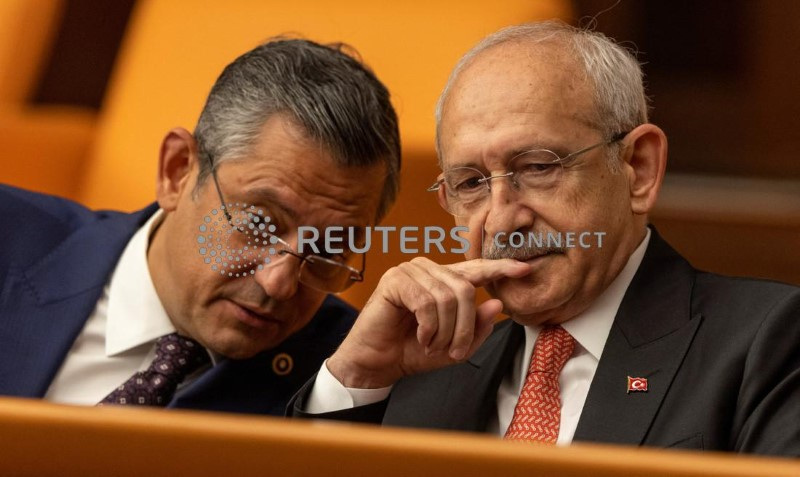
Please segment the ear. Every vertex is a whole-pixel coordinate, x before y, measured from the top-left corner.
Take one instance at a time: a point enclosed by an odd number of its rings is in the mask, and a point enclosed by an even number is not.
[[[169,131],[163,140],[160,148],[156,195],[160,207],[166,211],[174,211],[181,195],[190,193],[195,181],[191,179],[196,176],[198,163],[197,144],[191,133],[182,128],[176,128]]]
[[[652,124],[643,124],[634,129],[622,140],[625,145],[623,156],[628,177],[631,205],[631,209],[634,214],[645,215],[652,209],[656,201],[665,173],[667,158],[667,139],[665,133],[658,127]]]

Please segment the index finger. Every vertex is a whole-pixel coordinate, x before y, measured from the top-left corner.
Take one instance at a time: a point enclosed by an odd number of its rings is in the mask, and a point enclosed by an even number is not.
[[[531,268],[528,264],[512,259],[487,259],[478,258],[470,260],[448,265],[443,265],[446,269],[468,280],[474,286],[481,286],[498,279],[507,277],[514,278],[520,278],[530,273]]]

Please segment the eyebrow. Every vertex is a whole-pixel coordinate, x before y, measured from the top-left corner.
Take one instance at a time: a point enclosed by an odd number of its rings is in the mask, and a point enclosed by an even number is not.
[[[503,154],[503,159],[506,163],[518,155],[535,150],[548,150],[555,153],[560,157],[569,154],[559,147],[549,146],[542,145],[538,143],[528,145],[514,148],[508,151]],[[476,169],[485,168],[483,164],[480,164],[474,161],[470,161],[470,162],[450,164],[446,170],[461,167],[468,167]]]
[[[265,187],[258,187],[251,189],[244,189],[243,196],[257,200],[251,201],[259,204],[265,201],[269,203],[268,205],[275,207],[287,215],[294,221],[297,221],[298,215],[296,211],[285,203],[272,189]]]
[[[473,161],[470,162],[449,164],[448,167],[442,169],[445,171],[457,168],[466,167],[479,169],[482,166],[478,164]]]

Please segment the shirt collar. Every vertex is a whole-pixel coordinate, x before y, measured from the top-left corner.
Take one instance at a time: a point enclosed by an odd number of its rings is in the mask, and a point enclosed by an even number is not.
[[[141,345],[152,342],[159,337],[176,331],[158,296],[150,274],[147,259],[147,253],[150,237],[163,219],[163,210],[159,209],[131,238],[122,254],[112,275],[109,288],[106,333],[106,356],[113,356]]]
[[[629,258],[624,268],[604,291],[586,310],[575,317],[563,323],[562,327],[584,348],[599,362],[613,322],[626,291],[640,265],[645,253],[651,234],[648,227],[645,237]]]

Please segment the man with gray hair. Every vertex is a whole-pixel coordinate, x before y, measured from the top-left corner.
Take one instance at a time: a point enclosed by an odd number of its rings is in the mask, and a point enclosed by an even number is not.
[[[379,221],[397,197],[400,149],[397,119],[386,88],[371,71],[337,45],[325,46],[301,39],[274,39],[248,52],[227,66],[212,88],[194,133],[178,127],[168,132],[161,145],[157,179],[157,203],[133,214],[91,211],[69,201],[0,185],[0,217],[13,226],[1,228],[0,270],[0,394],[41,398],[75,405],[123,404],[282,414],[289,398],[318,368],[324,358],[334,351],[353,323],[356,311],[332,295],[363,279],[364,256],[347,252],[333,255],[300,254],[296,249],[298,226],[364,228]]]
[[[667,140],[662,130],[649,123],[641,70],[633,55],[603,35],[554,21],[510,27],[489,36],[461,59],[450,78],[437,107],[437,143],[442,173],[429,189],[460,226],[467,226],[471,246],[465,262],[442,266],[420,257],[387,271],[344,342],[294,400],[289,411],[296,415],[377,422],[390,425],[487,432],[509,439],[563,444],[580,441],[793,455],[800,453],[800,288],[766,281],[727,278],[695,270],[648,225],[648,214],[656,200],[666,168]],[[524,239],[573,233],[573,237],[603,237],[602,241],[544,243]],[[484,285],[494,298],[475,306],[475,289]],[[503,310],[511,319],[494,325],[495,316]]]

